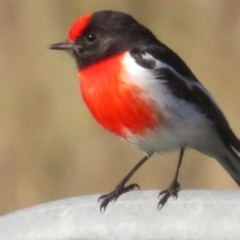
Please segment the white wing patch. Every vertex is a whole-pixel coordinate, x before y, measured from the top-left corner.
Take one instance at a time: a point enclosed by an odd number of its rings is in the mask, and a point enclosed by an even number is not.
[[[142,88],[145,92],[147,97],[152,99],[155,104],[155,108],[165,117],[161,127],[150,132],[144,136],[140,136],[129,133],[127,140],[139,148],[147,152],[152,151],[159,152],[170,151],[181,148],[183,145],[201,151],[205,146],[207,142],[209,149],[211,145],[207,139],[212,139],[208,134],[212,134],[212,123],[204,114],[200,112],[196,105],[174,95],[161,80],[157,79],[155,70],[163,68],[168,68],[181,80],[185,83],[187,88],[198,87],[206,94],[211,97],[201,84],[190,79],[187,79],[173,69],[168,65],[155,59],[152,55],[146,53],[142,55],[143,58],[155,62],[153,69],[145,68],[138,64],[132,56],[127,52],[123,58],[123,62],[125,69],[124,81],[130,84],[134,84]]]
[[[212,100],[218,109],[219,109],[218,105],[217,104],[213,98],[204,87],[202,84],[192,79],[188,78],[187,78],[182,75],[169,65],[160,61],[155,59],[151,54],[147,53],[142,54],[142,58],[149,61],[155,62],[155,66],[152,70],[152,71],[150,69],[146,69],[136,64],[135,59],[131,57],[130,53],[126,53],[124,60],[124,65],[125,63],[126,68],[131,68],[131,71],[135,71],[135,75],[137,73],[142,76],[138,79],[142,82],[141,79],[144,81],[142,78],[148,79],[148,80],[154,77],[154,70],[160,69],[162,68],[166,68],[168,69],[181,80],[185,83],[186,87],[188,87],[192,91],[193,87],[197,87],[199,89]],[[146,70],[148,70],[151,76],[146,76]],[[151,75],[150,72],[152,72],[153,73]]]

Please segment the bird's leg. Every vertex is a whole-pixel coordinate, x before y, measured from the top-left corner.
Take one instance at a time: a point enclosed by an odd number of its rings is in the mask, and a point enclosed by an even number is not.
[[[105,211],[108,205],[111,201],[115,202],[118,198],[122,194],[132,190],[136,187],[136,188],[140,189],[139,185],[134,183],[135,184],[131,184],[125,187],[125,185],[127,182],[138,169],[153,155],[153,152],[146,154],[138,163],[138,164],[134,166],[134,167],[122,180],[116,187],[113,191],[107,194],[103,195],[99,197],[98,201],[101,202],[100,207],[100,211],[103,212]]]
[[[180,153],[177,167],[175,175],[173,180],[168,189],[164,190],[160,192],[158,198],[159,196],[160,200],[158,204],[158,209],[160,210],[167,202],[170,196],[174,197],[176,200],[178,196],[178,192],[180,191],[180,185],[178,181],[179,170],[180,170],[181,165],[184,153],[185,147],[182,147],[180,151]]]

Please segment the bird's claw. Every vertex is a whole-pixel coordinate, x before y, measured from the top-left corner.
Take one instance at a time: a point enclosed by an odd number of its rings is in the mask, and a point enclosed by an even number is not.
[[[140,190],[140,188],[138,184],[130,184],[129,186],[125,187],[121,184],[119,184],[113,191],[107,194],[105,194],[99,197],[98,202],[100,202],[100,212],[102,212],[103,213],[106,209],[109,203],[111,202],[115,203],[121,194],[134,190],[134,188],[136,188]]]
[[[174,181],[170,186],[169,188],[160,192],[158,196],[158,200],[160,198],[157,208],[159,210],[161,210],[167,202],[169,198],[170,197],[174,197],[172,198],[177,199],[178,197],[178,193],[180,190],[180,184],[176,181]]]

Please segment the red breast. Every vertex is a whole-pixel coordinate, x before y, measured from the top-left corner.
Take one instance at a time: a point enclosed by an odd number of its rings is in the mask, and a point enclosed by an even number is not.
[[[79,72],[79,79],[83,98],[94,117],[101,125],[110,131],[122,137],[127,137],[127,133],[142,135],[149,129],[159,128],[161,124],[161,117],[157,111],[155,110],[153,101],[148,98],[147,94],[144,90],[137,86],[123,80],[127,77],[127,73],[122,64],[122,60],[125,54],[118,54],[90,65]]]

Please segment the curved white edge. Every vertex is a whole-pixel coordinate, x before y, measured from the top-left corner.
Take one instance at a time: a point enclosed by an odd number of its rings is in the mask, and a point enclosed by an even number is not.
[[[119,198],[115,204],[110,204],[104,213],[100,213],[98,199],[99,195],[84,196],[52,202],[33,207],[19,211],[0,217],[0,239],[5,240],[58,240],[103,239],[122,239],[126,240],[131,239],[170,239],[187,240],[185,239],[228,240],[240,239],[240,191],[215,191],[195,190],[183,191],[180,192],[177,200],[171,199],[169,201],[161,211],[157,211],[157,198],[159,191],[136,191],[125,194]]]

